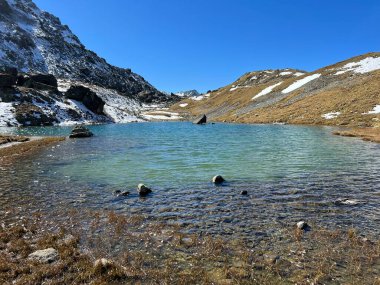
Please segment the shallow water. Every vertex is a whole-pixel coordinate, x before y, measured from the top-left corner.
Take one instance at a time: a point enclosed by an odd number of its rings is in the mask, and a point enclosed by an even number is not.
[[[103,125],[89,127],[97,135],[92,138],[60,142],[58,146],[50,147],[11,165],[1,165],[0,196],[0,217],[4,219],[31,213],[38,210],[48,213],[59,210],[64,214],[70,208],[108,210],[129,214],[142,214],[165,221],[182,225],[190,232],[204,232],[248,239],[276,234],[276,228],[290,225],[301,219],[320,225],[346,229],[354,227],[367,234],[379,235],[380,205],[380,145],[359,140],[331,135],[332,128],[324,127],[261,125],[241,125],[221,124],[198,126],[187,123],[140,123],[122,125]],[[41,128],[7,129],[8,132],[39,135],[68,135],[70,128],[57,127]],[[153,188],[153,194],[145,198],[139,198],[135,189],[140,182]],[[208,181],[216,174],[222,174],[229,182],[218,188]],[[342,198],[361,200],[359,205],[336,205],[332,202]],[[112,194],[115,190],[132,191],[128,197],[117,197]],[[241,190],[248,190],[249,196],[240,196]],[[11,207],[12,211],[5,214]]]

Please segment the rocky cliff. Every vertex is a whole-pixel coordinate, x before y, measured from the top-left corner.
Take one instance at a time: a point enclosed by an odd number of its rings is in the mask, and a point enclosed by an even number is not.
[[[67,119],[63,121],[55,115],[54,107],[67,114],[66,108],[71,110],[69,98],[64,98],[63,92],[70,88],[70,85],[83,85],[95,92],[102,93],[97,95],[103,98],[105,105],[105,112],[102,112],[100,121],[128,121],[138,119],[139,110],[150,104],[165,104],[176,99],[176,96],[169,96],[162,93],[155,88],[142,77],[128,69],[119,68],[108,64],[105,60],[86,48],[67,26],[62,24],[58,18],[51,14],[40,10],[31,0],[0,0],[0,67],[15,67],[19,74],[40,75],[52,75],[58,80],[59,90],[43,91],[39,88],[19,82],[12,92],[9,88],[15,84],[4,83],[7,77],[5,71],[2,76],[3,84],[9,90],[0,90],[0,125],[17,125],[17,121],[12,115],[16,109],[20,109],[19,105],[25,103],[19,100],[18,94],[30,103],[33,108],[41,108],[35,104],[44,102],[43,111],[53,116],[55,121],[63,123],[73,120],[80,120],[88,122],[99,122],[98,112],[93,113],[80,104],[79,117],[64,114]],[[87,113],[92,116],[83,117],[81,113]]]

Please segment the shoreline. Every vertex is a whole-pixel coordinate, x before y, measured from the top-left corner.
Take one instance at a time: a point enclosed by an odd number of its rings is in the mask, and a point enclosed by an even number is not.
[[[39,137],[27,136],[0,136],[9,138],[9,142],[4,143],[0,144],[0,161],[6,159],[17,157],[21,155],[29,154],[48,145],[50,145],[66,139],[63,137],[45,137],[37,136]]]
[[[333,134],[335,135],[347,137],[353,137],[360,138],[364,141],[367,141],[376,143],[380,143],[380,128],[352,128],[354,129],[350,129],[342,131],[334,131]]]

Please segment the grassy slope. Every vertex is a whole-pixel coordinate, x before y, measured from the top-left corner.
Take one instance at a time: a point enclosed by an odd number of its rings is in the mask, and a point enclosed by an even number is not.
[[[256,73],[248,73],[232,84],[212,92],[209,98],[198,101],[187,99],[173,106],[172,110],[188,116],[195,116],[204,113],[213,121],[220,121],[250,123],[263,123],[282,122],[296,124],[343,125],[364,127],[379,126],[380,115],[362,115],[373,109],[375,105],[380,104],[380,70],[364,74],[348,72],[341,75],[335,75],[337,69],[350,62],[356,62],[369,56],[379,57],[380,53],[370,53],[325,67],[300,77],[274,77],[267,81],[258,83],[246,88],[241,88],[231,91],[232,86],[240,84]],[[297,80],[316,73],[321,73],[321,77],[286,95],[281,94],[282,91]],[[251,99],[265,88],[282,81],[281,85],[277,86],[271,93],[255,100]],[[341,112],[341,115],[334,119],[328,120],[324,119],[322,115],[331,112]],[[179,106],[184,103],[189,103],[184,109]],[[277,102],[270,102],[274,99],[282,99]]]

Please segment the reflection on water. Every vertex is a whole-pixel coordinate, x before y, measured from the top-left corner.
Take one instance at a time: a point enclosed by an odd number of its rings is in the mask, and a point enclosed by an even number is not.
[[[0,196],[1,218],[13,218],[18,215],[27,215],[38,210],[48,213],[61,209],[63,213],[70,208],[110,209],[123,213],[142,214],[172,223],[186,225],[189,231],[204,232],[250,238],[257,236],[276,234],[276,227],[290,224],[302,219],[333,227],[357,227],[365,233],[379,234],[380,210],[378,206],[380,201],[380,145],[331,135],[331,129],[324,127],[280,126],[266,125],[234,125],[222,124],[198,126],[187,123],[143,123],[139,124],[92,126],[95,137],[81,140],[68,140],[10,165],[1,165]],[[13,131],[19,133],[32,133],[38,135],[67,135],[71,128],[27,128]],[[144,183],[153,188],[154,194],[144,199],[139,198],[135,190],[137,183]],[[224,186],[218,188],[209,182],[214,174],[222,174],[229,182]],[[336,205],[332,202],[342,198],[360,200],[358,205]],[[129,197],[117,197],[113,195],[114,190],[132,191]],[[249,196],[240,196],[241,190],[248,190]]]

